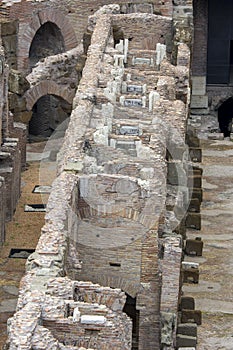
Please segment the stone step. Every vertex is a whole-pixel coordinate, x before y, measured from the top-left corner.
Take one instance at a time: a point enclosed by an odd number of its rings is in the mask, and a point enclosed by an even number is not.
[[[181,323],[194,323],[198,325],[201,325],[202,323],[202,314],[200,310],[189,310],[183,309],[181,313]]]
[[[195,337],[184,335],[178,334],[177,337],[177,346],[178,348],[191,347],[196,347],[197,343],[197,338]]]
[[[192,323],[182,323],[184,324],[179,324],[177,328],[177,333],[180,334],[190,336],[196,337],[197,335],[197,325]]]
[[[141,96],[141,97],[133,95],[129,95],[127,96],[121,95],[119,98],[119,102],[122,106],[130,108],[146,108],[148,105],[148,101],[146,97],[147,96]]]
[[[134,108],[130,108],[123,106],[118,103],[116,103],[114,113],[114,119],[118,121],[119,120],[130,120],[130,122],[134,120],[141,121],[149,122],[152,120],[152,116],[149,112],[148,109],[135,107]]]

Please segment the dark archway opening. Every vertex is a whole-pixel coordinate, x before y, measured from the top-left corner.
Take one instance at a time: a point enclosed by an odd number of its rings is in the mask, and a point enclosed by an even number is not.
[[[29,54],[30,68],[32,69],[39,60],[48,56],[55,55],[64,52],[65,48],[64,39],[60,30],[58,26],[51,22],[46,22],[38,29],[33,39],[30,47]]]
[[[29,123],[29,132],[31,141],[38,139],[45,139],[51,136],[54,131],[58,129],[60,124],[60,132],[65,131],[68,125],[68,119],[71,113],[72,106],[68,102],[61,98],[57,96],[51,95],[45,95],[40,98],[35,104],[32,111],[33,112],[32,117]]]
[[[132,336],[132,350],[138,350],[139,336],[139,312],[140,311],[136,310],[136,298],[132,298],[131,296],[126,293],[127,297],[125,305],[123,309],[123,313],[124,311],[132,320],[133,327]]]
[[[225,137],[228,137],[232,131],[232,127],[233,109],[233,98],[230,98],[226,101],[219,107],[218,112],[218,119],[220,131],[223,132]]]

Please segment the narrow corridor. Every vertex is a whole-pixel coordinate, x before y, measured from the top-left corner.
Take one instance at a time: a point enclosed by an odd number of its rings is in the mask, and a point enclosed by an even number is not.
[[[25,267],[26,259],[18,258],[9,258],[10,250],[13,248],[35,249],[37,243],[40,235],[40,231],[44,221],[44,212],[24,212],[24,208],[25,204],[41,204],[46,198],[44,194],[42,199],[41,194],[33,193],[32,192],[35,186],[39,184],[40,161],[42,153],[44,150],[45,142],[30,144],[27,147],[27,169],[22,173],[21,194],[13,220],[6,225],[6,240],[4,244],[0,249],[0,348],[1,350],[6,339],[6,325],[7,319],[13,315],[17,302],[19,283],[25,272]]]
[[[231,141],[202,141],[203,155],[203,198],[201,214],[202,218],[202,227],[201,231],[189,230],[187,235],[191,238],[197,236],[201,236],[204,242],[203,257],[185,257],[185,261],[194,261],[199,263],[200,275],[199,284],[187,284],[183,286],[184,295],[195,297],[196,309],[202,310],[202,325],[198,327],[198,343],[197,350],[233,350],[233,344],[233,265],[233,225],[232,221],[233,215],[233,145]]]

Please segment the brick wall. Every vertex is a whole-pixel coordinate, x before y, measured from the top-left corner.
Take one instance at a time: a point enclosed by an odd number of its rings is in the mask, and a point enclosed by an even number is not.
[[[19,19],[18,41],[18,52],[17,54],[18,60],[17,64],[19,69],[27,71],[28,67],[28,58],[30,45],[35,34],[42,24],[48,21],[55,23],[60,29],[65,41],[66,50],[75,47],[79,43],[80,43],[86,30],[88,16],[92,14],[102,6],[114,3],[115,2],[110,0],[106,1],[101,0],[95,1],[77,1],[71,0],[68,5],[66,1],[50,2],[22,1],[19,3],[8,4],[4,5],[0,14],[0,18],[12,21],[12,20]],[[122,13],[141,12],[146,12],[158,14],[164,16],[171,16],[172,14],[173,5],[171,0],[167,0],[162,2],[158,0],[143,1],[137,0],[132,2],[125,0],[117,1],[120,4]],[[12,64],[16,64],[11,58]],[[149,26],[147,26],[147,30],[149,30]]]

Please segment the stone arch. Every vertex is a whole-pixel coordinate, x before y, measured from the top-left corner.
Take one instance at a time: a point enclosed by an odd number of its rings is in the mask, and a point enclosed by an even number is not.
[[[71,89],[68,87],[61,85],[59,85],[53,81],[47,80],[45,80],[40,82],[35,86],[34,86],[25,93],[24,96],[26,100],[26,107],[28,111],[31,111],[34,105],[42,96],[47,95],[54,95],[62,98],[69,103],[72,104],[74,96],[75,96],[75,90]]]
[[[29,51],[29,62],[30,70],[42,59],[48,56],[55,55],[65,52],[64,40],[60,30],[57,25],[51,22],[45,22],[38,30],[35,35],[32,41]]]
[[[124,278],[120,276],[108,275],[103,274],[101,275],[96,274],[96,275],[93,282],[104,286],[108,286],[112,288],[118,288],[129,295],[130,297],[135,298],[142,290],[141,284],[129,281],[129,279]]]
[[[212,101],[211,109],[215,112],[217,112],[220,107],[228,100],[233,97],[233,90],[230,90],[225,93],[225,91],[224,92],[224,96],[217,92],[214,96],[211,97]]]
[[[27,25],[22,25],[21,31],[24,32],[19,34],[18,49],[18,69],[23,70],[28,69],[29,52],[31,44],[36,33],[44,23],[49,22],[54,23],[60,30],[64,40],[65,50],[69,50],[73,48],[78,44],[76,36],[72,26],[69,21],[65,14],[58,11],[54,9],[47,9],[43,10],[34,15],[30,23],[25,24]]]
[[[50,94],[43,96],[37,101],[33,107],[32,112],[32,116],[29,122],[28,129],[29,133],[29,137],[32,141],[36,137],[45,138],[49,137],[55,133],[56,133],[56,137],[63,137],[69,123],[69,119],[71,112],[72,108],[71,104],[66,101],[63,98]]]
[[[223,133],[225,137],[230,136],[231,132],[232,132],[233,114],[233,97],[230,97],[224,102],[222,104],[218,109],[218,119],[220,131]]]

